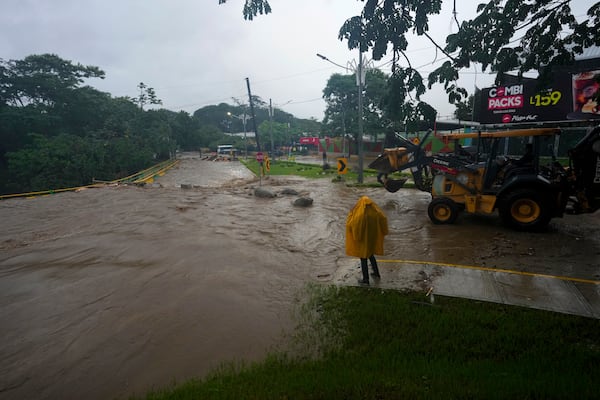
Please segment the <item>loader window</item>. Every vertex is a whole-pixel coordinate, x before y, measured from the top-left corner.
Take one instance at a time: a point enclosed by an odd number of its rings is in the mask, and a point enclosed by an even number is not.
[[[489,146],[488,149],[488,154],[486,160],[486,168],[483,186],[484,189],[489,189],[492,185],[495,180],[499,170],[499,166],[496,162],[496,156],[498,153],[498,148],[501,141],[497,139],[493,139],[488,141],[485,140],[481,142],[487,142]]]
[[[514,164],[519,166],[532,165],[534,160],[533,148],[533,144],[531,143],[527,143],[525,151],[521,157],[513,162]]]

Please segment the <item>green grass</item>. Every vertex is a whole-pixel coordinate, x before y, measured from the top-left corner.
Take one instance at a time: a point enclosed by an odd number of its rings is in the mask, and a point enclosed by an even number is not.
[[[567,167],[569,166],[569,158],[567,157],[557,157],[556,161],[558,161],[562,166]],[[544,156],[545,157],[540,157],[539,162],[540,165],[548,165],[552,163],[552,159],[553,158]]]
[[[387,290],[312,285],[298,316],[298,326],[289,349],[284,353],[271,354],[264,362],[243,366],[227,365],[202,380],[190,381],[179,386],[148,394],[145,399],[452,399],[534,399],[597,398],[600,388],[600,320],[516,307],[438,296],[434,305],[427,302],[422,293],[405,293]]]
[[[322,165],[300,163],[289,161],[276,160],[271,162],[271,166],[270,171],[266,172],[266,175],[295,175],[307,178],[317,179],[318,178],[329,178],[334,181],[343,181],[350,185],[356,185],[358,180],[357,172],[352,170],[343,175],[338,175],[337,170],[337,165],[329,163],[330,168],[324,170]],[[363,186],[382,186],[376,180],[377,172],[374,170],[367,169],[363,171]],[[246,160],[240,159],[243,164],[256,175],[259,175],[259,163],[254,159],[250,159]]]
[[[297,163],[295,162],[276,160],[278,161],[271,161],[271,167],[269,172],[266,172],[267,175],[296,175],[308,178],[318,178],[329,177],[333,178],[337,176],[337,170],[334,168],[324,169],[319,165]],[[247,160],[241,160],[244,165],[258,176],[260,165],[255,159],[249,159]]]

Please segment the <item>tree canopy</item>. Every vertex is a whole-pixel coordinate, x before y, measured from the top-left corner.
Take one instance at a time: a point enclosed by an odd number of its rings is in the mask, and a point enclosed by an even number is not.
[[[65,100],[65,94],[78,87],[87,78],[104,78],[104,72],[95,66],[84,66],[80,64],[74,64],[53,54],[44,54],[42,55],[31,55],[21,60],[0,60],[0,104],[25,106],[29,104],[50,106]]]
[[[358,131],[358,117],[356,111],[358,107],[358,93],[355,75],[344,75],[335,73],[330,77],[323,91],[323,97],[327,104],[323,121],[324,125],[333,136],[353,135],[357,139]],[[385,132],[385,127],[391,123],[386,117],[383,108],[385,104],[386,88],[388,75],[377,69],[373,69],[366,72],[363,102],[365,127],[365,132],[372,135],[380,134]]]
[[[520,75],[529,71],[539,71],[543,78],[552,67],[571,64],[575,57],[591,46],[600,46],[600,2],[590,3],[585,16],[578,20],[573,14],[571,6],[575,0],[491,0],[477,6],[477,17],[461,23],[457,20],[458,32],[447,36],[445,43],[438,43],[430,34],[430,17],[440,13],[443,0],[362,0],[364,5],[361,15],[349,17],[339,30],[339,39],[347,42],[349,48],[370,51],[373,59],[378,60],[388,54],[392,56],[393,66],[388,87],[390,91],[388,107],[396,118],[407,119],[424,116],[433,111],[427,104],[420,102],[420,97],[436,83],[442,84],[448,94],[450,102],[455,104],[465,100],[469,93],[457,84],[460,70],[469,67],[474,63],[480,64],[483,72],[497,72],[497,82],[506,72],[515,71]],[[427,38],[448,60],[427,76],[427,88],[423,76],[412,64],[409,54],[410,34]],[[243,12],[244,18],[248,19],[271,12],[270,4],[265,0],[246,0]]]

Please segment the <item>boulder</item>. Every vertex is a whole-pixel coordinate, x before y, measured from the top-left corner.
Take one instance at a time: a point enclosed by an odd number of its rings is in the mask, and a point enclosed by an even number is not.
[[[298,192],[296,190],[289,188],[284,188],[281,192],[281,194],[288,195],[294,195],[294,196],[298,195]]]
[[[300,197],[294,201],[293,204],[294,206],[299,207],[308,207],[312,206],[313,202],[313,199],[308,197]]]
[[[254,194],[256,197],[263,198],[273,198],[277,196],[272,192],[270,191],[259,187],[255,189]]]

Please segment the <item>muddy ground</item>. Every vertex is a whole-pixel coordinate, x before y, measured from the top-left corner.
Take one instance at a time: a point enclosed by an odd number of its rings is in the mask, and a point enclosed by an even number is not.
[[[477,265],[598,280],[600,276],[600,214],[554,219],[547,232],[535,234],[505,230],[497,217],[463,216],[452,226],[434,226],[427,217],[428,193],[405,189],[393,194],[377,188],[353,188],[325,179],[315,181],[291,177],[272,177],[261,182],[264,187],[277,193],[288,187],[314,199],[312,208],[292,207],[297,196],[279,195],[273,199],[256,198],[252,194],[259,181],[238,162],[211,162],[187,155],[177,167],[148,187],[113,186],[27,199],[13,199],[0,201],[0,349],[0,399],[104,399],[121,398],[204,374],[224,361],[260,360],[267,351],[283,343],[294,325],[292,310],[306,282],[332,282],[338,267],[357,262],[344,255],[344,230],[346,214],[361,195],[370,195],[387,213],[391,234],[385,239],[386,258]],[[181,190],[181,184],[191,184],[193,189]],[[384,280],[386,264],[381,265]]]

